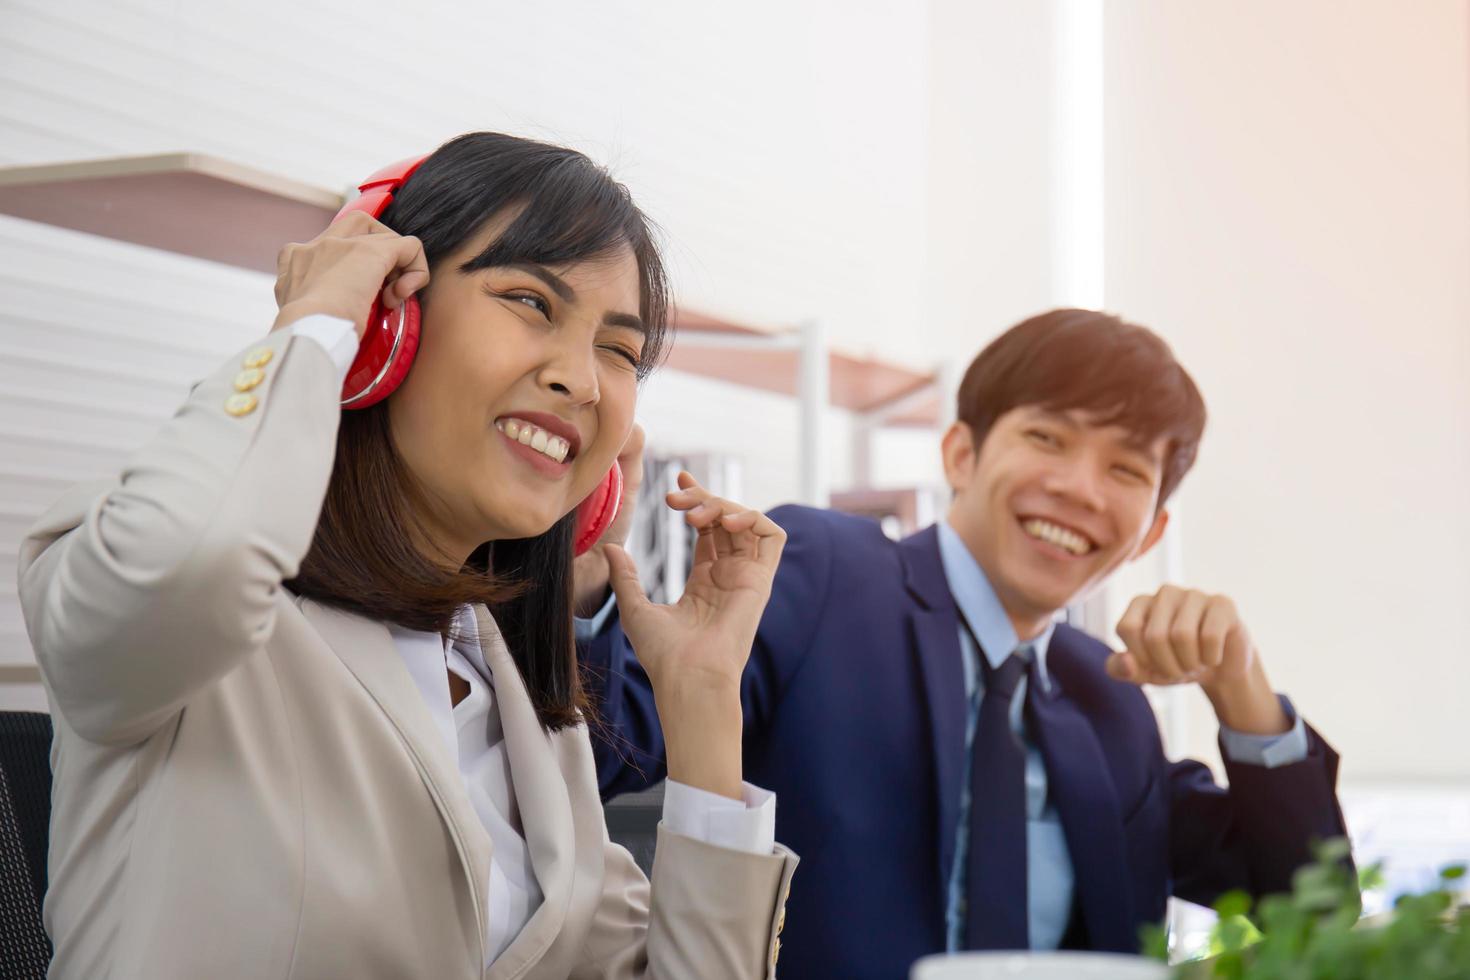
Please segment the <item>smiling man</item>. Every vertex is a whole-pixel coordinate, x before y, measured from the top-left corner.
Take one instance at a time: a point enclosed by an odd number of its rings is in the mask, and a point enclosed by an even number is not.
[[[1126,648],[1119,651],[1056,620],[1060,612],[1156,545],[1168,522],[1167,502],[1194,461],[1206,419],[1201,394],[1164,342],[1144,328],[1092,310],[1058,310],[1026,320],[994,341],[971,364],[960,388],[957,421],[942,438],[943,463],[954,498],[945,520],[901,542],[890,542],[870,520],[797,506],[771,512],[789,538],[743,685],[746,772],[781,796],[777,835],[804,855],[784,932],[783,969],[798,979],[903,977],[914,958],[943,950],[1074,948],[1134,952],[1142,924],[1161,921],[1170,894],[1205,904],[1232,887],[1262,894],[1288,889],[1293,870],[1310,858],[1311,841],[1345,833],[1334,792],[1338,757],[1273,689],[1245,623],[1229,598],[1173,586],[1134,600],[1116,629]],[[608,606],[596,620],[579,623],[584,659],[602,679],[603,713],[611,736],[599,749],[600,780],[606,796],[641,787],[663,775],[663,746],[648,682]],[[1221,788],[1199,762],[1168,762],[1142,684],[1199,684],[1216,710],[1230,789]],[[584,572],[577,583],[583,597],[603,586]]]

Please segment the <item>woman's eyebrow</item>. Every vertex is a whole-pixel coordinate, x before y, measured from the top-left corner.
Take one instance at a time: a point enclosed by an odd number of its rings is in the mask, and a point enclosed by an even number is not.
[[[607,312],[603,318],[603,323],[608,326],[629,328],[642,333],[647,333],[646,326],[640,317],[632,314],[612,312]]]
[[[541,265],[530,262],[516,262],[508,265],[508,268],[518,269],[529,273],[540,279],[564,301],[570,303],[575,301],[576,293],[572,287],[553,272]]]
[[[564,301],[570,303],[575,302],[577,293],[567,282],[550,270],[540,264],[531,262],[517,262],[507,266],[530,273],[540,279]],[[603,322],[609,326],[629,328],[642,333],[648,332],[646,326],[639,316],[626,313],[609,312],[604,315]]]

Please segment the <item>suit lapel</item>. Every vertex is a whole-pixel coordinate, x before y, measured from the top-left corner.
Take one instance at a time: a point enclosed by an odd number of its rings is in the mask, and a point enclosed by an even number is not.
[[[471,892],[478,921],[485,924],[486,889],[491,858],[491,841],[466,794],[456,759],[451,758],[418,689],[401,658],[385,625],[305,599],[299,604],[309,622],[377,704],[403,740],[441,816],[455,840]],[[480,957],[484,958],[482,929]]]
[[[571,799],[551,735],[542,727],[521,676],[495,623],[484,607],[476,606],[481,642],[486,662],[492,674],[518,808],[534,871],[544,899],[532,918],[486,974],[487,980],[517,977],[539,961],[563,928],[573,892],[576,850]]]
[[[961,782],[966,778],[963,771],[966,710],[964,675],[955,606],[940,560],[936,527],[929,527],[899,544],[905,570],[905,587],[918,604],[909,611],[912,647],[922,679],[929,711],[931,746],[936,772],[937,794],[936,856],[941,908],[947,900],[948,883],[953,865]]]
[[[1053,636],[1047,661],[1053,683],[1049,692],[1042,689],[1033,673],[1029,686],[1035,690],[1027,702],[1047,771],[1049,793],[1059,812],[1073,866],[1091,949],[1135,953],[1138,944],[1132,912],[1131,879],[1128,871],[1121,810],[1107,761],[1092,725],[1065,692],[1072,651],[1062,630]]]

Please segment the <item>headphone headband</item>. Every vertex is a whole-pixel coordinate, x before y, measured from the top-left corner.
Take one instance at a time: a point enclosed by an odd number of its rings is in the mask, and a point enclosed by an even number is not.
[[[380,217],[392,201],[396,193],[430,155],[426,155],[405,159],[384,167],[367,177],[358,185],[359,195],[343,205],[334,220],[352,211],[362,211],[374,218]]]

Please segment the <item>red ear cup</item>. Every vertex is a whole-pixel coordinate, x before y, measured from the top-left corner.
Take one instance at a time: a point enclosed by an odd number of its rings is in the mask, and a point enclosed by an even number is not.
[[[385,309],[380,300],[375,301],[367,321],[367,327],[342,389],[341,404],[343,408],[358,409],[369,407],[385,398],[404,381],[412,364],[420,340],[420,307],[416,297],[410,297],[395,310]]]
[[[579,557],[592,547],[614,521],[618,513],[623,493],[623,476],[619,465],[615,462],[607,475],[590,496],[579,505],[576,514],[576,527],[574,535],[574,553]]]
[[[379,297],[374,303],[367,320],[367,327],[345,381],[341,396],[341,407],[355,409],[366,408],[384,399],[396,389],[407,376],[419,344],[421,311],[416,297],[410,297],[396,310],[385,309]],[[368,177],[359,186],[360,195],[347,203],[338,211],[337,219],[351,211],[362,211],[377,219],[385,211],[396,193],[428,156],[422,156],[397,162],[381,169]]]

